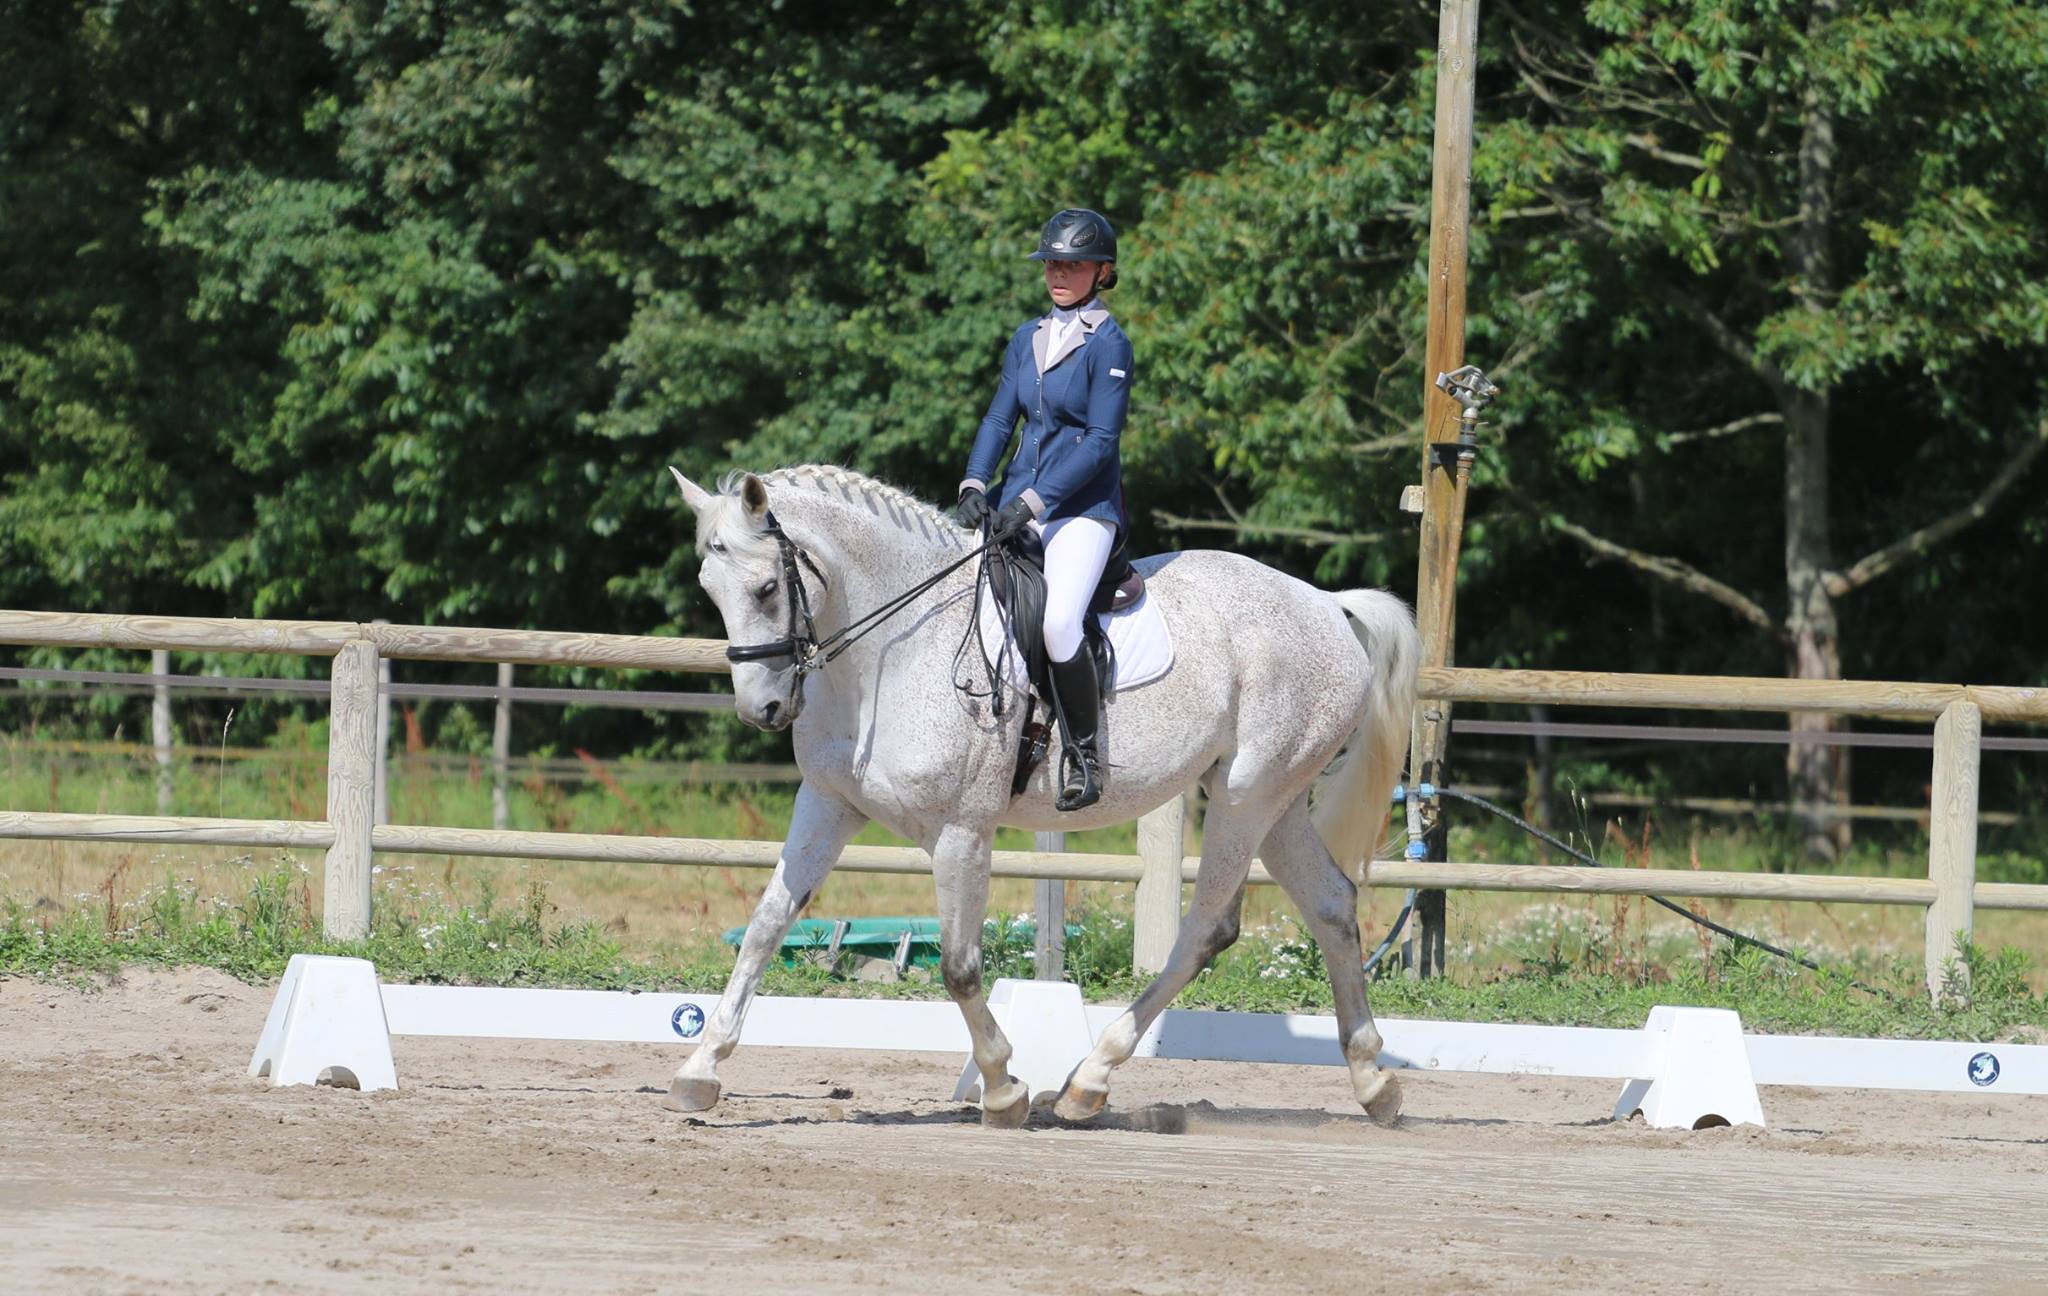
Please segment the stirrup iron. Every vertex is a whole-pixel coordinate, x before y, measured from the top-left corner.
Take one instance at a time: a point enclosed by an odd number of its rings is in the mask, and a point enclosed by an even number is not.
[[[1056,811],[1073,812],[1092,806],[1100,800],[1101,792],[1097,753],[1092,742],[1085,745],[1077,743],[1063,750],[1062,763],[1063,786],[1055,803]]]

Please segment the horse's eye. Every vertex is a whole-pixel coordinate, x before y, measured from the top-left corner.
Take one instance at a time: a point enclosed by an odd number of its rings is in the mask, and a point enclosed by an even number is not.
[[[708,552],[713,554],[724,555],[727,551],[726,546],[722,541],[714,539],[707,543],[707,548]]]
[[[778,587],[778,580],[770,578],[755,589],[755,597],[759,600],[765,602],[774,596]]]

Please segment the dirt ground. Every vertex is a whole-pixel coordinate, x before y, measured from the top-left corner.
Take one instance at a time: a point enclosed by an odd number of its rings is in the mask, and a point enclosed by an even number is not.
[[[209,971],[133,971],[97,990],[0,978],[0,1292],[171,1293],[266,1289],[300,1292],[1241,1292],[1473,1291],[2042,1290],[2048,1281],[2048,1099],[1765,1089],[1770,1129],[1661,1132],[1605,1120],[1616,1086],[1601,1082],[1406,1073],[1407,1117],[1392,1131],[1363,1121],[1339,1069],[1137,1060],[1123,1070],[1100,1125],[1068,1129],[1039,1113],[1025,1132],[982,1131],[972,1109],[948,1102],[958,1057],[742,1047],[725,1068],[727,1102],[706,1121],[666,1112],[659,1099],[680,1050],[646,1046],[398,1039],[399,1093],[272,1088],[243,1074],[272,993]]]

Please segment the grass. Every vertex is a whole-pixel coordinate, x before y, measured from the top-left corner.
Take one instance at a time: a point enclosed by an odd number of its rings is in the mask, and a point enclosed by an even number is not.
[[[79,979],[137,964],[212,966],[251,981],[274,979],[294,952],[345,954],[371,959],[391,981],[715,992],[731,969],[731,951],[715,944],[654,954],[629,952],[598,924],[560,917],[544,882],[533,881],[523,893],[456,905],[390,897],[366,941],[334,942],[319,935],[310,875],[287,859],[257,870],[239,902],[205,896],[170,875],[125,900],[109,892],[100,907],[80,905],[53,917],[10,899],[0,913],[0,974]],[[1737,1008],[1750,1030],[1916,1038],[2037,1039],[2048,1032],[2048,1000],[2033,992],[2025,954],[1967,949],[1973,992],[1936,1007],[1919,991],[1917,964],[1902,960],[1882,974],[1878,994],[1856,990],[1840,975],[1809,976],[1755,952],[1716,946],[1675,967],[1610,960],[1596,933],[1580,933],[1575,956],[1487,975],[1414,982],[1390,976],[1374,983],[1375,1011],[1392,1016],[1635,1027],[1657,1003]],[[1255,925],[1181,995],[1181,1005],[1240,1010],[1329,1012],[1330,997],[1319,952],[1293,921]],[[1127,1001],[1140,987],[1130,969],[1131,927],[1123,912],[1086,906],[1068,946],[1068,974],[1092,1000]],[[859,983],[817,964],[794,962],[771,967],[763,989],[769,994],[941,997],[928,978],[889,984]],[[989,976],[1031,975],[1030,943],[1000,915],[984,931],[984,960]]]
[[[1921,911],[1904,907],[1701,901],[1698,912],[1808,954],[1832,970],[1818,977],[1711,940],[1677,917],[1627,897],[1540,897],[1463,892],[1449,901],[1449,978],[1423,983],[1382,980],[1374,1000],[1388,1014],[1637,1025],[1653,1002],[1733,1006],[1756,1028],[1974,1037],[2040,1025],[2048,915],[1980,912],[1975,935],[1985,948],[1968,953],[1977,984],[1971,1007],[1942,1014],[1920,1007]],[[732,958],[718,934],[745,921],[767,875],[754,870],[380,855],[373,883],[378,926],[363,952],[395,979],[713,990],[722,985]],[[319,937],[318,852],[255,857],[228,848],[0,841],[1,970],[67,976],[136,961],[205,963],[254,980],[275,975],[291,952],[337,952]],[[662,781],[634,764],[587,759],[580,782],[523,778],[512,792],[514,828],[776,840],[786,828],[793,791],[788,785],[688,786]],[[1318,959],[1279,891],[1261,886],[1248,894],[1245,938],[1187,991],[1180,1002],[1243,1009],[1326,1011],[1329,997]],[[1570,834],[1618,866],[1772,870],[1787,865],[1785,839],[1766,825],[1732,829],[1689,820],[1594,824],[1581,813]],[[0,807],[154,814],[154,771],[142,760],[62,756],[0,743]],[[279,761],[194,761],[179,768],[174,812],[205,815],[320,818],[325,776],[309,738]],[[1126,999],[1138,989],[1129,972],[1131,886],[1069,884],[1067,901],[1083,932],[1068,948],[1069,972],[1096,999]],[[390,788],[394,820],[471,827],[490,823],[490,786],[482,764],[451,774],[400,758]],[[807,911],[813,917],[916,915],[934,911],[929,878],[840,874],[830,879]],[[1867,831],[1840,871],[1924,877],[1925,838]],[[1539,847],[1469,814],[1454,821],[1452,857],[1520,863],[1545,860]],[[1983,880],[2037,880],[2044,855],[2024,837],[1985,837]],[[769,993],[856,993],[821,968],[784,966],[771,974]],[[1377,940],[1402,900],[1399,891],[1368,889],[1360,906],[1368,941]],[[998,926],[985,944],[996,974],[1025,971],[1027,949]],[[1132,825],[1070,837],[1074,850],[1133,851]],[[1029,911],[1032,883],[997,879],[990,906],[997,914]],[[1849,974],[1897,993],[1901,1005],[1846,988]],[[861,984],[858,993],[933,994],[931,987]],[[891,845],[898,840],[872,827],[857,840]],[[998,845],[1029,847],[1027,835],[1007,832]]]

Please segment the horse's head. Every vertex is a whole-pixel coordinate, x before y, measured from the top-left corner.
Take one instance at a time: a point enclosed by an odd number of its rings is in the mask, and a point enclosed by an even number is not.
[[[697,547],[702,558],[698,580],[721,612],[734,657],[732,671],[738,716],[746,723],[765,730],[784,730],[797,719],[803,704],[799,638],[813,633],[804,599],[822,597],[822,589],[801,587],[793,549],[775,526],[764,481],[751,473],[729,480],[718,493],[705,491],[671,468],[697,524]]]

